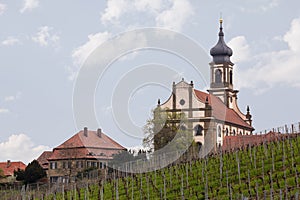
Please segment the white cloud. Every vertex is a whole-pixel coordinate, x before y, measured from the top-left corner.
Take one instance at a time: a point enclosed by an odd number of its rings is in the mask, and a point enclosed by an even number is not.
[[[0,160],[13,160],[17,161],[20,160],[27,164],[38,157],[42,152],[46,150],[50,150],[50,148],[46,146],[42,145],[35,145],[32,141],[27,135],[23,134],[14,134],[9,137],[7,141],[0,143],[0,152],[1,152],[0,156]]]
[[[84,44],[75,49],[72,53],[73,65],[73,67],[67,67],[67,71],[70,73],[69,78],[70,80],[74,80],[75,77],[79,68],[91,53],[101,44],[107,40],[111,37],[111,34],[107,32],[98,32],[100,33],[92,34],[88,35],[88,41]]]
[[[235,63],[242,62],[248,60],[250,56],[250,48],[245,37],[243,36],[237,36],[229,41],[228,44],[229,47],[232,48],[233,52],[232,61]]]
[[[129,2],[128,4],[127,0],[108,0],[107,2],[107,6],[104,12],[101,17],[101,19],[102,23],[106,24],[107,23],[117,23],[121,15],[126,12],[127,9],[128,11]]]
[[[194,12],[192,6],[188,0],[133,0],[107,0],[107,6],[104,12],[101,16],[102,23],[107,25],[114,24],[112,25],[121,24],[122,20],[126,18],[127,21],[136,20],[130,24],[139,23],[145,26],[150,26],[145,24],[145,21],[141,22],[137,22],[140,18],[135,16],[132,18],[126,17],[129,15],[139,14],[148,15],[154,20],[152,26],[155,25],[160,27],[167,28],[175,30],[180,31],[187,20]]]
[[[4,108],[0,108],[0,114],[3,114],[11,112],[7,109],[5,108]]]
[[[22,93],[20,92],[17,93],[17,94],[13,96],[14,95],[8,96],[7,95],[4,99],[4,101],[9,102],[10,101],[14,101],[20,98]]]
[[[188,0],[175,0],[170,8],[165,10],[159,14],[156,18],[156,24],[157,26],[171,29],[175,30],[180,31],[187,20],[192,14],[193,16],[193,10],[192,6]]]
[[[35,36],[32,37],[32,40],[40,45],[45,47],[51,44],[54,46],[58,46],[58,45],[60,38],[56,33],[52,33],[54,28],[46,26],[43,26],[39,28],[38,31]]]
[[[266,12],[279,6],[280,4],[280,0],[245,0],[244,2],[243,0],[244,6],[240,7],[240,10],[244,12],[256,13],[259,12]]]
[[[300,46],[299,42],[300,34],[300,17],[292,21],[290,28],[283,37],[283,42],[287,43],[289,48],[284,50],[268,52],[263,53],[259,55],[250,56],[252,60],[253,67],[249,68],[245,70],[239,69],[238,65],[237,70],[238,76],[237,74],[238,83],[239,87],[243,87],[255,89],[259,92],[263,92],[266,90],[278,85],[286,85],[300,88],[300,69],[299,65],[300,61]],[[241,63],[241,65],[245,63]]]
[[[4,4],[0,3],[0,15],[2,15],[5,11],[7,8],[8,7]]]
[[[20,10],[21,13],[25,13],[23,12],[28,11],[34,10],[33,9],[38,7],[39,5],[39,0],[24,0],[23,3],[24,4],[22,8]]]
[[[10,37],[6,37],[8,38],[2,41],[2,45],[7,46],[12,46],[17,44],[21,44],[20,43],[19,39],[12,36],[8,36]]]

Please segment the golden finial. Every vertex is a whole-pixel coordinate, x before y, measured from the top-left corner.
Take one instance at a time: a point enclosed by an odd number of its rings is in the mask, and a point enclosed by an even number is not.
[[[219,20],[221,25],[223,23],[222,12],[220,14],[220,19]]]

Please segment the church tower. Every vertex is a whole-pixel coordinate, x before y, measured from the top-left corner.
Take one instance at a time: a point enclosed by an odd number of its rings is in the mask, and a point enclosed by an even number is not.
[[[224,40],[223,23],[224,20],[220,19],[220,23],[219,38],[217,43],[210,51],[211,56],[213,57],[213,61],[210,64],[210,75],[211,73],[210,82],[210,89],[207,91],[211,94],[220,98],[228,108],[233,108],[236,100],[238,91],[234,90],[233,83],[233,69],[234,63],[231,62],[230,57],[232,56],[233,52],[231,48],[227,46]]]

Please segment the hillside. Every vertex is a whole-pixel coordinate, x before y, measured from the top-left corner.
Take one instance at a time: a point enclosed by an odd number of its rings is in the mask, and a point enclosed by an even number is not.
[[[246,198],[251,199],[274,199],[298,199],[299,193],[300,147],[300,137],[296,137],[277,142],[246,148],[242,150],[226,153],[222,153],[199,160],[173,166],[149,173],[132,175],[125,177],[112,179],[91,184],[85,183],[81,183],[82,189],[72,189],[59,193],[55,194],[31,192],[31,195],[37,199],[142,199],[242,199]],[[77,188],[80,184],[78,183]]]

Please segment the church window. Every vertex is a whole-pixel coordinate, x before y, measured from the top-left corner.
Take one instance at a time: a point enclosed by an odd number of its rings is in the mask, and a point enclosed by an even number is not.
[[[219,137],[223,137],[221,135],[222,129],[221,131],[221,126],[218,126],[217,132],[217,136]]]
[[[186,126],[184,125],[180,125],[180,130],[185,131],[186,130]]]
[[[226,136],[228,136],[228,131],[229,133],[228,128],[226,128],[225,133]]]
[[[229,77],[230,84],[233,84],[233,77],[232,70],[230,70]]]
[[[200,151],[202,147],[202,143],[200,142],[195,143],[197,144],[198,151]]]
[[[181,99],[179,103],[181,104],[179,105],[184,105],[185,104],[185,100],[183,99]]]
[[[194,129],[195,133],[195,136],[202,136],[203,134],[203,127],[200,125],[196,125]]]
[[[222,81],[222,71],[219,69],[217,69],[215,73],[215,82],[217,83],[221,83]]]

